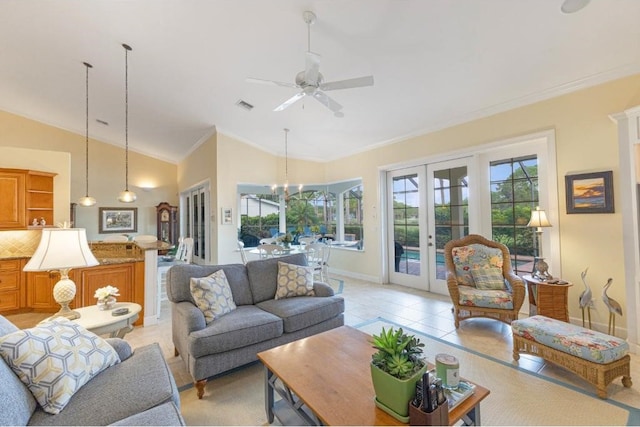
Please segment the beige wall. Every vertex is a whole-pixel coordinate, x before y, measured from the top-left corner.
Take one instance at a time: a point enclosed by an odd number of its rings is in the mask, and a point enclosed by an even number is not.
[[[594,322],[607,323],[608,312],[601,302],[601,290],[608,277],[614,277],[614,285],[607,294],[622,303],[625,312],[625,282],[622,253],[622,220],[618,202],[614,214],[566,215],[564,176],[570,173],[612,170],[614,175],[614,193],[619,189],[618,144],[616,125],[609,119],[609,115],[640,104],[640,74],[460,125],[332,162],[326,164],[326,175],[329,180],[344,178],[343,171],[348,170],[362,176],[365,188],[366,252],[342,259],[333,258],[331,266],[363,274],[380,275],[382,260],[380,250],[371,250],[380,246],[380,229],[378,195],[380,191],[378,169],[387,165],[409,162],[463,149],[549,129],[555,130],[556,138],[559,211],[560,253],[544,255],[560,259],[564,278],[576,284],[570,289],[569,302],[570,315],[575,318],[581,317],[576,301],[583,288],[580,279],[580,272],[590,266],[588,278],[597,299]],[[627,323],[623,318],[619,325]],[[616,197],[625,197],[617,192]]]
[[[98,233],[98,223],[99,207],[125,207],[129,206],[138,208],[138,234],[156,234],[155,206],[164,201],[174,204],[178,203],[176,176],[178,166],[130,151],[129,156],[129,188],[137,193],[137,201],[132,204],[124,204],[117,201],[118,194],[125,187],[124,149],[115,146],[90,139],[89,157],[89,194],[97,199],[97,205],[89,208],[77,208],[76,226],[86,228],[89,240],[98,240],[105,236]],[[34,162],[21,163],[26,167],[43,170],[41,158],[48,157],[43,162],[57,169],[61,163],[58,159],[68,158],[66,190],[56,186],[55,193],[56,210],[55,215],[56,221],[69,220],[69,202],[75,202],[85,194],[85,137],[80,135],[5,112],[0,111],[0,148],[5,150],[17,148],[35,150]],[[0,167],[9,167],[13,162],[13,158],[2,156],[0,160]],[[57,154],[47,157],[52,152]]]

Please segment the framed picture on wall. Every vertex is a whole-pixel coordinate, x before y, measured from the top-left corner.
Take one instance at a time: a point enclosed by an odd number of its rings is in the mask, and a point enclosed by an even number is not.
[[[99,233],[112,233],[137,232],[137,208],[117,208],[101,207],[99,210]]]
[[[565,176],[567,214],[586,213],[614,213],[614,202],[612,176],[612,171],[568,175]]]
[[[232,225],[233,223],[232,210],[231,208],[222,208],[221,219],[222,217],[222,224],[225,225]]]

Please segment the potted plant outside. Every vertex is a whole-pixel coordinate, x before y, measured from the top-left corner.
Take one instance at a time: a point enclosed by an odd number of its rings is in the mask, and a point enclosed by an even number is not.
[[[406,335],[401,327],[395,331],[393,327],[386,331],[383,327],[380,335],[373,335],[373,347],[378,350],[373,354],[370,366],[373,384],[376,395],[375,400],[377,406],[398,420],[405,423],[409,421],[409,402],[415,395],[416,384],[426,370],[427,364],[421,357],[424,345],[415,335]]]

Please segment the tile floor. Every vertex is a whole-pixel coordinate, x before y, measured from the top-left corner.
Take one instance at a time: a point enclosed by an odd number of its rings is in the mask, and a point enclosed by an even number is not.
[[[462,322],[459,328],[455,329],[449,296],[443,296],[396,285],[383,285],[346,277],[335,277],[345,281],[342,295],[345,299],[345,324],[354,326],[377,317],[381,317],[396,323],[465,347],[510,363],[512,359],[512,348],[511,327],[501,322],[489,319],[475,319]],[[158,324],[137,328],[125,337],[134,348],[155,342],[159,343],[176,379],[176,383],[180,386],[188,384],[192,381],[184,366],[182,359],[174,355],[171,333],[170,307],[168,301],[164,301],[161,306],[161,316]],[[539,358],[522,354],[519,363],[520,367],[554,377],[578,387],[589,388],[588,384],[573,374],[555,366],[546,364]],[[47,315],[30,313],[7,317],[22,328],[32,326]],[[632,354],[631,377],[640,380],[640,357]],[[613,382],[621,387],[619,379]]]

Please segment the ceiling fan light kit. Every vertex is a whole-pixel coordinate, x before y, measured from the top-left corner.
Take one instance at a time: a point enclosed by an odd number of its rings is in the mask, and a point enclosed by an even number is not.
[[[305,70],[296,74],[295,80],[295,84],[262,79],[251,78],[247,78],[247,81],[255,83],[262,83],[279,86],[296,88],[300,91],[276,107],[273,111],[282,111],[289,107],[306,96],[310,96],[332,111],[336,117],[343,117],[344,113],[340,110],[344,107],[325,93],[327,91],[346,89],[370,86],[374,84],[373,76],[365,76],[344,80],[329,82],[324,82],[324,77],[319,71],[321,56],[311,51],[311,40],[310,29],[311,25],[315,23],[317,18],[313,12],[306,10],[303,14],[303,18],[308,28],[308,47],[305,57]]]

